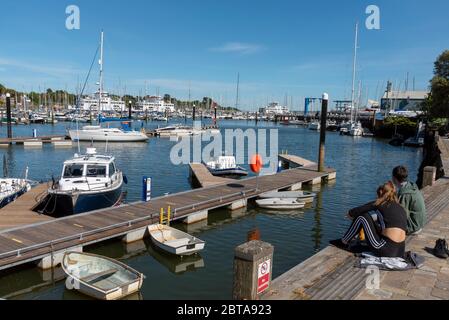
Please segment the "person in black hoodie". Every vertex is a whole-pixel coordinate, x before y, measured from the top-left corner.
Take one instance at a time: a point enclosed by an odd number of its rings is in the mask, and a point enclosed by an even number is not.
[[[396,188],[393,182],[390,181],[377,189],[377,200],[360,207],[350,210],[348,215],[353,221],[350,227],[342,239],[335,240],[330,242],[333,245],[343,249],[349,249],[349,242],[354,238],[363,230],[368,244],[375,255],[379,257],[398,257],[403,258],[405,254],[405,244],[407,229],[407,214],[403,207],[400,205],[397,197]],[[377,224],[373,218],[374,212],[378,218]]]

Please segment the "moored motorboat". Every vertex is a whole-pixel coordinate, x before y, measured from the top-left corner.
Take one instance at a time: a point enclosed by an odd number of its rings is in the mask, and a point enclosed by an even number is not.
[[[278,192],[272,191],[274,192],[269,192],[261,194],[258,198],[265,199],[277,199],[275,198],[284,199],[296,199],[302,202],[304,202],[308,203],[313,202],[313,201],[316,196],[316,194],[311,192],[301,191],[292,191]]]
[[[93,298],[103,300],[117,300],[139,291],[143,283],[144,275],[128,266],[116,260],[109,258],[91,254],[75,252],[65,252],[61,265],[64,271],[69,278],[73,288]]]
[[[30,190],[31,190],[31,185],[28,180],[24,179],[4,178],[0,180],[0,208],[2,208],[10,203],[15,201],[16,199]]]
[[[259,207],[269,209],[283,210],[300,209],[305,207],[305,202],[299,201],[295,198],[293,199],[283,198],[285,199],[275,198],[271,198],[267,199],[264,199],[256,200],[256,203]]]
[[[204,241],[197,238],[179,230],[169,226],[160,224],[148,226],[148,230],[151,236],[152,241],[156,246],[164,251],[178,256],[191,255],[196,253],[204,249],[205,245]]]
[[[236,160],[234,156],[218,156],[214,161],[206,162],[206,166],[212,175],[222,177],[237,178],[249,175],[248,174],[247,170],[236,164]]]
[[[95,148],[88,148],[85,155],[76,155],[71,159],[64,163],[61,179],[53,184],[44,200],[36,207],[35,211],[55,217],[66,216],[105,208],[113,206],[118,203],[121,198],[124,178],[122,172],[118,170],[115,164],[115,158],[111,156],[98,155]]]

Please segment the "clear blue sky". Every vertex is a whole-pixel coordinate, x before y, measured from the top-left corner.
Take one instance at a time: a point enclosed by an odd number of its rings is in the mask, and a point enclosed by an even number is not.
[[[0,83],[21,90],[37,90],[46,87],[75,90],[77,82],[84,80],[99,41],[100,29],[105,30],[105,85],[108,91],[121,94],[124,89],[135,95],[145,92],[155,94],[158,90],[161,95],[167,93],[187,100],[190,81],[193,99],[211,96],[230,105],[235,104],[237,72],[241,77],[241,107],[248,109],[263,105],[269,100],[285,101],[285,95],[293,97],[294,110],[302,109],[304,97],[320,96],[326,90],[332,99],[350,98],[354,31],[356,20],[361,24],[359,49],[358,78],[363,84],[364,99],[375,99],[390,79],[403,89],[407,72],[410,72],[410,87],[415,76],[417,89],[426,89],[433,70],[433,62],[442,51],[449,48],[449,2],[445,0],[379,0],[375,1],[353,0],[278,1],[256,0],[146,0],[110,1],[42,0],[38,1],[4,0],[2,4],[0,27],[2,34],[0,50]],[[81,29],[70,31],[65,28],[66,7],[71,4],[79,5],[81,13]],[[370,4],[379,5],[381,12],[381,30],[367,30],[365,9]],[[88,89],[94,91],[98,75],[97,64]]]

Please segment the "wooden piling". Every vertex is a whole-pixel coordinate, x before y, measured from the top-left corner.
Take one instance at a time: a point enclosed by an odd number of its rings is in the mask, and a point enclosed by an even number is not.
[[[319,150],[318,169],[319,172],[324,172],[325,168],[324,164],[325,162],[325,150],[326,132],[327,116],[328,104],[328,100],[329,98],[327,93],[324,93],[323,96],[322,100],[321,119],[320,140]]]

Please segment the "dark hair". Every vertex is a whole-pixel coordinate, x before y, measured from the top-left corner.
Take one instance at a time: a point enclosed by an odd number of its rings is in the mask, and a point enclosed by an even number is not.
[[[399,166],[395,168],[394,167],[392,175],[395,178],[401,183],[405,182],[408,178],[408,171],[406,167],[402,166]]]

